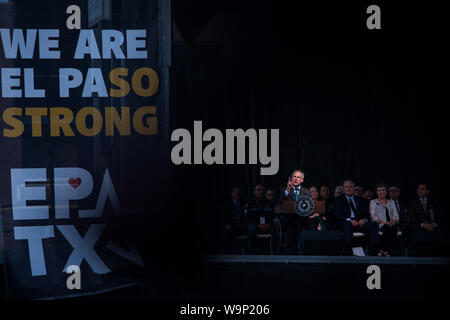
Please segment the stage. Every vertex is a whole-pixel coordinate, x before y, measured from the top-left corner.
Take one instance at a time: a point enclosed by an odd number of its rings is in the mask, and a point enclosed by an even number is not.
[[[231,255],[212,255],[204,257],[197,279],[193,281],[188,281],[189,285],[183,289],[182,298],[206,300],[275,300],[279,301],[290,300],[366,300],[375,299],[380,300],[431,299],[437,298],[450,282],[450,278],[448,274],[450,258],[420,257],[391,257],[303,256]],[[373,264],[380,268],[380,289],[368,289],[367,280],[373,273],[367,273],[367,268]]]
[[[450,283],[449,269],[450,258],[420,257],[387,257],[307,256],[231,255],[206,255],[195,272],[175,276],[170,283],[148,283],[135,287],[116,290],[108,293],[93,295],[86,299],[152,300],[209,301],[237,300],[266,301],[349,300],[415,300],[443,298],[442,292]],[[380,269],[380,289],[368,289],[367,283],[373,272],[367,273],[368,266],[377,265]],[[3,282],[1,298],[5,299],[4,284]]]

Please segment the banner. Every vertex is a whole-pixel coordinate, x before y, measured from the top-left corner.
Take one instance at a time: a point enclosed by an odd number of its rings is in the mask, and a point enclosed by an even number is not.
[[[167,170],[165,145],[161,127],[161,116],[165,107],[161,89],[167,79],[161,78],[160,48],[161,28],[159,1],[132,1],[125,10],[120,6],[112,6],[110,1],[54,1],[19,1],[0,5],[2,14],[9,18],[0,21],[0,91],[0,198],[6,273],[10,298],[43,299],[97,293],[141,282],[146,267],[141,244],[132,235],[143,217],[151,222],[162,204]],[[88,23],[99,3],[112,12]]]

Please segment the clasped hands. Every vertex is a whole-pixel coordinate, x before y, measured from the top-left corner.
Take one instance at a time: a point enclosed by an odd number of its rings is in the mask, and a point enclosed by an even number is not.
[[[385,221],[387,222],[380,220],[377,222],[380,224],[386,225],[390,227],[394,226],[395,225],[395,221],[388,221],[390,222]]]
[[[358,220],[350,220],[351,223],[353,227],[359,227],[357,226],[362,227],[367,221],[364,219],[359,219],[361,220],[356,221]]]

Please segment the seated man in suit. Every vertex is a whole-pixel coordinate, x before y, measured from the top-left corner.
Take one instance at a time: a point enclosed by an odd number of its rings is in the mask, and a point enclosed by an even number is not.
[[[344,233],[344,255],[352,255],[352,244],[353,232],[360,232],[367,233],[369,237],[369,255],[377,255],[377,247],[379,244],[378,225],[374,222],[370,220],[370,216],[367,203],[364,199],[353,195],[353,190],[354,184],[350,179],[343,182],[344,194],[335,199],[334,210],[336,217],[336,227]]]
[[[265,189],[263,185],[257,184],[254,189],[254,193],[253,197],[247,206],[246,213],[246,222],[248,229],[248,234],[250,241],[251,249],[255,248],[255,238],[257,234],[263,234],[270,233],[274,217],[273,208],[274,210],[274,203],[266,199],[265,194]]]
[[[244,213],[245,205],[241,198],[241,193],[239,187],[233,187],[230,193],[231,198],[224,203],[222,207],[222,223],[221,223],[223,235],[223,248],[226,252],[230,252],[232,249],[232,237],[236,235],[241,235],[246,234],[245,229]]]
[[[417,196],[412,199],[408,205],[408,212],[410,219],[410,228],[412,232],[423,231],[434,231],[437,229],[439,220],[439,211],[437,206],[429,194],[429,190],[426,184],[419,184],[417,188]]]
[[[326,219],[326,223],[327,229],[335,229],[335,219],[333,211],[332,213],[333,205],[333,198],[330,196],[329,187],[325,185],[321,185],[319,191],[319,198],[317,198],[321,201],[325,201],[325,207],[326,211],[325,215]]]
[[[273,203],[275,207],[281,205],[276,197],[276,191],[274,189],[268,188],[265,195],[267,200]]]
[[[389,189],[389,195],[390,199],[394,201],[397,210],[399,214],[400,219],[399,222],[399,228],[404,236],[406,236],[409,222],[409,218],[407,214],[407,205],[403,202],[399,200],[400,196],[400,189],[397,185],[392,185]]]
[[[362,186],[358,184],[355,184],[353,190],[353,195],[356,197],[362,197],[364,193],[364,190]]]
[[[300,186],[304,180],[304,173],[300,170],[294,170],[291,174],[285,187],[281,188],[280,195],[280,202],[283,200],[291,200],[295,201],[299,196],[305,195],[311,197],[311,192],[308,188]],[[295,214],[293,214],[288,217],[287,228],[288,226],[289,243],[296,241],[296,249],[299,253],[300,249],[301,235],[303,229],[311,229],[312,224],[311,220],[307,217],[301,217]]]

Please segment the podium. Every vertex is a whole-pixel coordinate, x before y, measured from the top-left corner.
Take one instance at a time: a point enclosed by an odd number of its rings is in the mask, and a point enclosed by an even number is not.
[[[295,201],[293,200],[282,200],[281,205],[281,210],[276,213],[287,214],[296,214],[295,209]],[[314,204],[314,213],[325,214],[326,210],[325,201],[323,201],[313,200]]]
[[[293,200],[282,200],[281,205],[281,212],[279,213],[286,214],[296,214],[295,209],[295,201]]]

